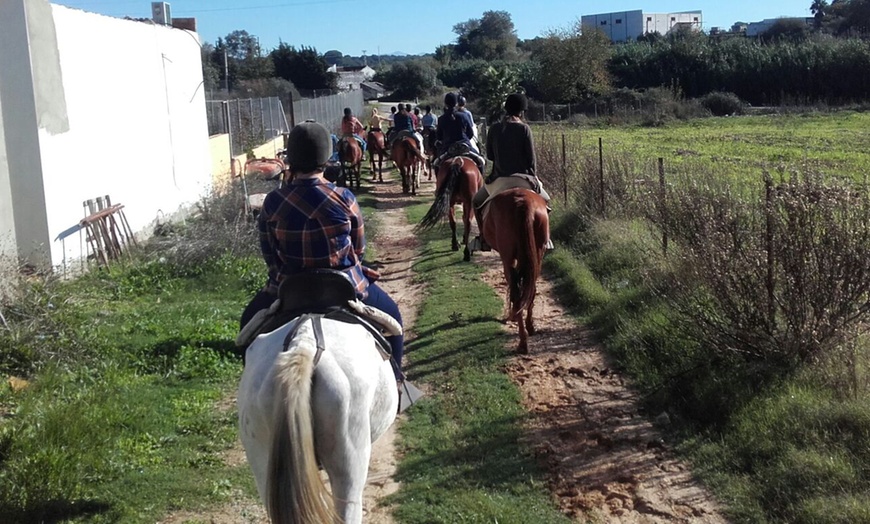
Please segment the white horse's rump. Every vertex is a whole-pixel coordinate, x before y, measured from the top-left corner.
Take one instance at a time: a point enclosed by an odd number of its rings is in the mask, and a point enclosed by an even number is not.
[[[373,443],[395,420],[399,400],[391,364],[382,359],[371,335],[360,326],[322,318],[325,350],[315,368],[316,346],[312,321],[304,321],[291,341],[286,352],[282,352],[284,340],[299,320],[294,321],[270,333],[260,335],[248,348],[238,394],[240,434],[260,495],[274,523],[299,523],[324,524],[335,520],[335,516],[349,524],[362,522],[362,498]],[[333,493],[331,498],[319,478],[315,454],[328,475]],[[334,500],[335,514],[328,516]]]

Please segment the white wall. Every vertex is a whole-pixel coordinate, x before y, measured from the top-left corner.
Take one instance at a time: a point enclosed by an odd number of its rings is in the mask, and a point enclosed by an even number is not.
[[[0,4],[25,4],[27,12],[26,26],[33,70],[33,90],[36,95],[36,123],[3,121],[9,146],[9,130],[18,125],[33,128],[39,152],[18,162],[27,161],[44,182],[43,204],[52,265],[58,265],[64,258],[60,242],[54,241],[58,234],[83,218],[82,201],[108,194],[114,203],[122,203],[132,229],[140,232],[152,223],[159,213],[171,214],[210,190],[211,170],[200,52],[197,34],[147,23],[112,18],[47,3],[43,0],[1,0]],[[66,241],[66,257],[73,260],[81,255],[77,234]],[[19,207],[40,205],[18,197],[12,186],[17,228]],[[23,21],[4,20],[0,9],[0,36],[5,26]],[[3,194],[3,163],[0,155],[0,198]],[[16,152],[7,147],[7,157],[16,157]],[[23,244],[19,228],[18,241],[19,255]]]

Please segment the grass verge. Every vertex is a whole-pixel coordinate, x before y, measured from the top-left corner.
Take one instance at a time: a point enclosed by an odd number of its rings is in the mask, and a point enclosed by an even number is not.
[[[408,347],[410,379],[427,385],[434,393],[409,411],[409,420],[400,427],[402,459],[397,476],[403,487],[389,501],[398,505],[394,514],[402,522],[453,523],[463,522],[538,523],[569,522],[553,504],[534,459],[519,442],[524,412],[520,404],[520,394],[502,370],[508,356],[505,350],[507,336],[497,320],[501,313],[501,301],[480,278],[481,267],[461,262],[461,254],[450,251],[448,236],[443,230],[421,235],[422,255],[414,270],[427,284],[427,293],[415,326],[417,337]],[[409,208],[409,221],[417,224],[429,205],[423,204]]]

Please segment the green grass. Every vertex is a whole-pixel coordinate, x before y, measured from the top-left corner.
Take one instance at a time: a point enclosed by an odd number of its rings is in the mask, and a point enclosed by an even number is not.
[[[397,474],[402,488],[390,500],[397,505],[395,514],[400,522],[427,523],[534,523],[569,522],[553,505],[534,459],[519,441],[524,415],[518,390],[504,374],[506,335],[497,319],[501,316],[501,301],[480,278],[481,267],[461,262],[461,252],[450,252],[448,234],[444,230],[422,235],[424,246],[415,270],[427,286],[427,294],[414,329],[418,336],[408,347],[409,378],[430,388],[432,394],[409,411],[409,420],[400,427],[402,460]],[[409,221],[418,223],[429,204],[409,208]]]
[[[45,359],[32,379],[31,387],[17,394],[3,388],[0,403],[15,415],[0,421],[0,513],[7,522],[155,522],[175,510],[196,510],[209,505],[227,504],[241,496],[256,497],[248,469],[223,465],[220,452],[233,446],[236,440],[236,411],[227,394],[234,389],[241,372],[241,361],[232,351],[240,313],[250,294],[253,281],[263,282],[265,272],[261,261],[218,259],[186,276],[166,262],[133,263],[91,273],[72,283],[58,283],[45,293],[51,297],[52,326],[62,326],[63,337],[52,337],[39,331],[28,343],[42,342],[62,357]]]
[[[793,375],[763,380],[747,362],[715,353],[702,342],[690,340],[679,327],[671,305],[651,289],[660,284],[667,267],[662,266],[648,229],[626,220],[585,221],[564,212],[555,218],[553,233],[562,246],[545,258],[546,269],[555,280],[557,291],[575,315],[594,326],[608,351],[641,392],[651,413],[669,412],[674,423],[672,436],[685,456],[694,463],[694,472],[709,485],[724,504],[726,514],[736,523],[825,523],[870,522],[870,390],[866,386],[846,393],[831,385],[848,382],[845,353],[828,364],[809,365]],[[868,357],[866,350],[859,354],[862,364]],[[858,368],[866,382],[864,367]]]
[[[716,166],[716,171],[737,177],[759,174],[762,168],[774,169],[781,165],[800,165],[807,161],[823,173],[858,177],[859,182],[870,170],[870,135],[866,131],[870,125],[870,113],[856,112],[841,112],[832,114],[819,113],[708,118],[668,123],[661,127],[595,127],[579,128],[535,126],[533,134],[538,142],[545,136],[556,138],[565,132],[571,153],[598,158],[598,139],[602,138],[605,155],[627,153],[651,165],[662,156],[667,166],[708,164]]]

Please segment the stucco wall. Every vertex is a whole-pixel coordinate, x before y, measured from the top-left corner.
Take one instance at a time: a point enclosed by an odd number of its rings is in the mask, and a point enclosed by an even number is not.
[[[108,194],[114,203],[124,203],[126,216],[134,232],[148,228],[160,214],[171,214],[211,190],[211,165],[198,36],[194,33],[146,23],[111,18],[51,4],[41,0],[1,0],[0,17],[0,48],[9,39],[20,51],[21,37],[2,36],[5,30],[16,27],[26,28],[24,41],[30,53],[13,53],[0,50],[0,58],[20,69],[32,67],[33,116],[18,114],[9,119],[2,107],[9,178],[21,180],[23,167],[29,166],[25,179],[31,194],[38,179],[44,187],[36,199],[11,183],[20,256],[24,242],[19,225],[19,208],[43,209],[46,225],[44,235],[28,233],[29,237],[48,244],[51,264],[58,265],[64,258],[60,242],[53,241],[59,233],[78,222],[84,216],[82,201]],[[37,147],[19,153],[10,147],[9,129],[33,130],[31,140]],[[67,259],[81,257],[78,237],[66,241]],[[24,5],[25,20],[3,16],[14,11],[9,5]],[[8,89],[0,80],[0,101],[5,101]],[[3,161],[0,155],[0,198],[3,194]],[[5,205],[0,220],[5,220]]]

